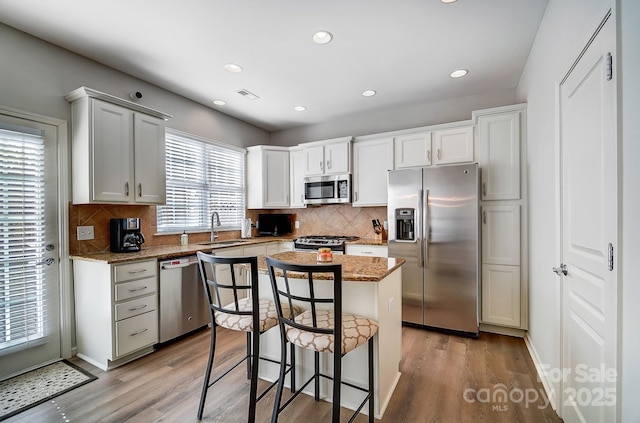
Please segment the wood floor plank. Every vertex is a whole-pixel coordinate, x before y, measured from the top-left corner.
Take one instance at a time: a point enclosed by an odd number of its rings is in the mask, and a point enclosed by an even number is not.
[[[534,366],[522,339],[484,333],[476,340],[410,327],[403,327],[403,355],[400,365],[402,374],[381,423],[458,422],[506,422],[556,423],[561,421],[546,401],[541,383],[537,379]],[[98,376],[97,380],[8,419],[7,423],[46,422],[76,422],[83,423],[106,422],[198,422],[196,416],[209,347],[209,330],[205,329],[175,342],[160,346],[156,352],[106,373],[75,357],[70,360]],[[230,423],[246,421],[249,385],[243,364],[209,390],[202,422]],[[325,422],[330,420],[331,404],[323,401],[316,403],[311,396],[301,395],[281,415],[280,422]],[[220,329],[213,378],[245,354],[245,335]],[[258,403],[256,423],[270,422],[274,394],[273,390]],[[355,423],[367,423],[367,416],[360,414]],[[344,422],[349,418],[350,409],[340,412]],[[507,395],[506,402],[499,397],[502,388]],[[261,380],[258,389],[263,390],[268,384]],[[529,400],[517,396],[521,392],[530,396]],[[285,390],[284,399],[291,395]]]

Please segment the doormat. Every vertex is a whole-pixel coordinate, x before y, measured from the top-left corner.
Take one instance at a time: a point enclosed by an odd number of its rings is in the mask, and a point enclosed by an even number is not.
[[[0,382],[0,421],[4,420],[26,410],[96,379],[97,377],[76,365],[66,360],[62,360]]]

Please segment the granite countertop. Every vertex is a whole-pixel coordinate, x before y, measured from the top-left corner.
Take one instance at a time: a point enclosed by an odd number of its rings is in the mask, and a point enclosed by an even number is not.
[[[324,264],[342,264],[342,281],[352,281],[375,282],[380,281],[404,264],[405,260],[401,258],[393,258],[360,256],[340,255],[334,254],[332,262]],[[278,260],[305,265],[314,264],[318,264],[316,253],[298,252],[283,252],[269,256]],[[258,268],[261,273],[267,273],[266,259],[263,257],[259,257],[258,262]],[[318,274],[316,279],[330,279],[329,275]],[[306,274],[291,274],[292,277],[297,277],[304,278]]]
[[[123,263],[132,261],[141,260],[157,259],[162,260],[194,255],[199,251],[209,252],[224,248],[230,248],[249,245],[272,242],[291,242],[295,238],[279,237],[257,237],[255,238],[241,239],[217,241],[215,244],[190,244],[186,246],[174,245],[159,246],[144,248],[140,252],[119,253],[115,253],[108,251],[95,253],[71,255],[70,258],[74,260],[94,261],[105,262],[109,264]]]

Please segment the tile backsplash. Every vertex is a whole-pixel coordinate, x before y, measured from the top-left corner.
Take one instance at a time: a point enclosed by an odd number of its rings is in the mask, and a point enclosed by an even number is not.
[[[141,231],[145,237],[145,246],[180,245],[180,234],[157,235],[156,206],[136,205],[75,205],[69,204],[69,238],[71,254],[84,254],[109,250],[109,222],[111,218],[136,217],[141,219]],[[264,210],[247,210],[246,215],[255,224],[260,213],[293,213],[293,221],[300,221],[300,229],[293,229],[293,236],[312,235],[334,235],[357,236],[361,238],[373,238],[374,234],[371,221],[376,218],[382,222],[387,219],[387,207],[354,207],[346,205],[327,205],[298,209]],[[76,235],[78,226],[94,226],[94,240],[78,241]],[[192,243],[209,241],[209,233],[189,233],[189,240]],[[236,231],[220,231],[220,240],[240,238],[240,230]],[[253,228],[253,236],[257,236],[257,231]],[[386,231],[383,236],[386,240]]]

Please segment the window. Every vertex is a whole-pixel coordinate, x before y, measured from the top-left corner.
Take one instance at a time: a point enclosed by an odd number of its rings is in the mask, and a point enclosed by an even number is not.
[[[194,231],[211,230],[211,215],[215,210],[220,214],[221,230],[240,229],[245,215],[245,149],[224,145],[173,130],[168,130],[166,136],[166,206],[157,206],[157,226],[159,232]]]
[[[45,269],[42,256],[44,251],[45,237],[45,153],[44,140],[39,131],[33,131],[26,128],[9,129],[9,124],[0,129],[0,327],[0,351],[13,351],[43,339],[46,335],[46,314],[47,303]]]

